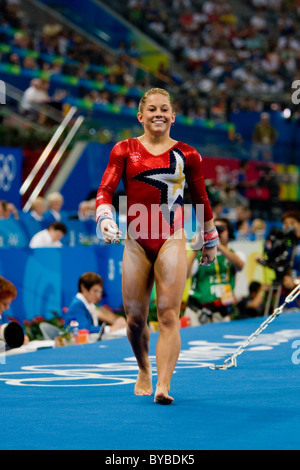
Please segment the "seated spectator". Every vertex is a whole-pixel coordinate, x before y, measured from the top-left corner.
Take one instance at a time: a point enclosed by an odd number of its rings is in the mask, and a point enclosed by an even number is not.
[[[236,223],[236,233],[235,233],[237,240],[244,240],[249,239],[250,233],[250,225],[248,220],[241,220]]]
[[[11,304],[17,296],[17,290],[13,283],[0,275],[0,340],[4,341],[6,345],[10,348],[14,348],[19,347],[28,342],[28,337],[24,335],[23,329],[17,321],[8,316],[4,313],[9,309]]]
[[[20,218],[19,217],[18,211],[15,206],[15,205],[5,200],[1,200],[0,203],[0,219],[9,219],[10,217],[14,217],[16,220]]]
[[[45,119],[44,114],[39,112],[37,108],[33,105],[39,105],[49,103],[50,99],[49,95],[46,91],[42,80],[37,78],[33,78],[35,79],[31,80],[29,88],[26,89],[23,95],[20,105],[20,112],[25,115],[32,118],[36,119],[41,124],[43,124]]]
[[[238,319],[244,319],[248,318],[257,317],[264,315],[265,303],[266,294],[268,287],[262,286],[260,282],[256,281],[252,281],[249,286],[249,292],[248,296],[244,297],[237,305],[238,311]]]
[[[292,291],[296,286],[300,284],[300,211],[286,211],[282,216],[282,228],[285,233],[292,232],[296,238],[296,242],[294,246],[289,248],[289,256],[291,269],[289,271],[283,278],[283,285],[287,292]],[[295,304],[299,309],[299,298]]]
[[[255,219],[254,219],[250,228],[251,233],[254,239],[263,239],[266,233],[266,223],[263,219],[257,218]]]
[[[92,200],[83,201],[79,204],[78,211],[78,219],[82,221],[91,220],[95,220],[95,199],[90,199]]]
[[[247,204],[238,204],[235,209],[235,214],[234,231],[237,231],[241,228],[245,230],[245,227],[249,227],[250,225],[251,215],[251,211]]]
[[[60,212],[64,202],[64,198],[59,192],[56,192],[49,194],[46,198],[47,205],[47,209],[43,217],[43,223],[46,228],[50,223],[54,222],[58,222],[61,221],[61,214]]]
[[[56,22],[55,18],[51,17],[50,17],[48,21],[44,26],[42,30],[42,34],[46,35],[49,37],[54,37],[60,34],[63,30],[63,26],[60,24]]]
[[[41,197],[37,197],[33,202],[31,208],[30,214],[35,220],[39,221],[43,221],[43,216],[46,210],[45,203],[44,199]]]
[[[117,315],[107,307],[97,307],[97,306],[101,300],[103,291],[103,279],[96,273],[92,272],[88,272],[81,275],[78,282],[78,292],[69,307],[65,321],[67,326],[73,320],[77,321],[79,325],[79,329],[87,329],[91,333],[100,333],[101,323],[105,323],[110,325],[110,332],[126,328],[126,321],[124,317]]]
[[[59,222],[52,222],[48,228],[41,231],[35,234],[32,238],[29,244],[30,248],[57,248],[62,247],[62,242],[60,241],[67,232],[67,228],[63,223]]]
[[[270,122],[270,115],[265,112],[261,114],[261,119],[256,125],[253,132],[252,141],[253,139],[252,157],[256,159],[257,158],[262,157],[263,160],[268,161],[272,160],[273,151],[273,147],[278,137],[278,134],[276,130]]]
[[[12,302],[17,296],[17,290],[13,283],[5,279],[4,277],[0,276],[0,316],[2,319],[2,315],[5,311],[9,309],[10,305]]]

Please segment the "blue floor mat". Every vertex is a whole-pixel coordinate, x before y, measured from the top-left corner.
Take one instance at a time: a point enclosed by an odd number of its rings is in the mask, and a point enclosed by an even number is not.
[[[180,357],[172,381],[171,395],[176,399],[170,407],[153,404],[153,397],[137,397],[133,393],[137,372],[137,367],[127,338],[103,341],[93,344],[43,350],[25,354],[6,356],[4,363],[0,363],[0,406],[1,430],[0,449],[58,449],[141,450],[280,449],[300,449],[300,316],[298,312],[279,316],[238,359],[238,367],[225,371],[213,371],[208,367],[213,364],[220,364],[260,325],[262,318],[181,329],[182,344]],[[156,383],[155,352],[157,333],[152,333],[150,346],[154,388]]]

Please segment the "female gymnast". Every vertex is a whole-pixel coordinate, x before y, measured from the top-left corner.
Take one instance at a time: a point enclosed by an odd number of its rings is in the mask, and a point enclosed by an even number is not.
[[[181,344],[179,325],[180,306],[187,276],[187,265],[186,242],[183,226],[183,195],[185,182],[187,182],[195,209],[202,205],[204,217],[202,237],[204,242],[200,264],[209,265],[215,260],[218,241],[218,237],[205,187],[202,165],[202,159],[195,149],[170,137],[170,129],[175,120],[175,114],[169,93],[165,89],[151,88],[140,100],[137,117],[145,131],[140,137],[127,139],[116,144],[112,150],[109,161],[97,193],[96,204],[97,222],[106,243],[114,242],[120,238],[121,232],[113,219],[112,208],[113,195],[122,176],[127,200],[127,231],[123,259],[122,286],[123,300],[127,321],[127,335],[138,363],[139,371],[134,391],[136,395],[149,395],[153,394],[151,365],[148,357],[150,333],[147,323],[150,298],[154,281],[156,285],[157,301],[157,314],[159,325],[159,335],[156,348],[157,382],[154,401],[161,404],[170,404],[175,399],[169,395],[171,379],[179,356]]]

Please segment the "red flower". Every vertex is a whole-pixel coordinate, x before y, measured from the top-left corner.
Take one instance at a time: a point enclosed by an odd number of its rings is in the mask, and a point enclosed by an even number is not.
[[[33,320],[34,323],[40,323],[44,321],[45,321],[44,317],[40,316],[36,316]]]

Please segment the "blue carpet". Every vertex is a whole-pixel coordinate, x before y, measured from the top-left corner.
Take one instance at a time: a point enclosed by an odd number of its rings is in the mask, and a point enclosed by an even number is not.
[[[147,450],[276,449],[300,449],[300,405],[299,401],[300,381],[300,355],[295,347],[300,351],[300,313],[280,315],[238,359],[238,367],[225,371],[212,371],[208,366],[212,364],[221,364],[260,323],[262,319],[248,320],[181,329],[182,351],[173,379],[171,393],[176,400],[170,407],[153,404],[153,397],[136,397],[133,393],[137,370],[127,338],[104,341],[94,344],[43,350],[25,354],[7,356],[5,365],[0,363],[0,406],[1,430],[0,449],[51,449]],[[155,346],[158,334],[152,333],[150,352],[155,371]]]

